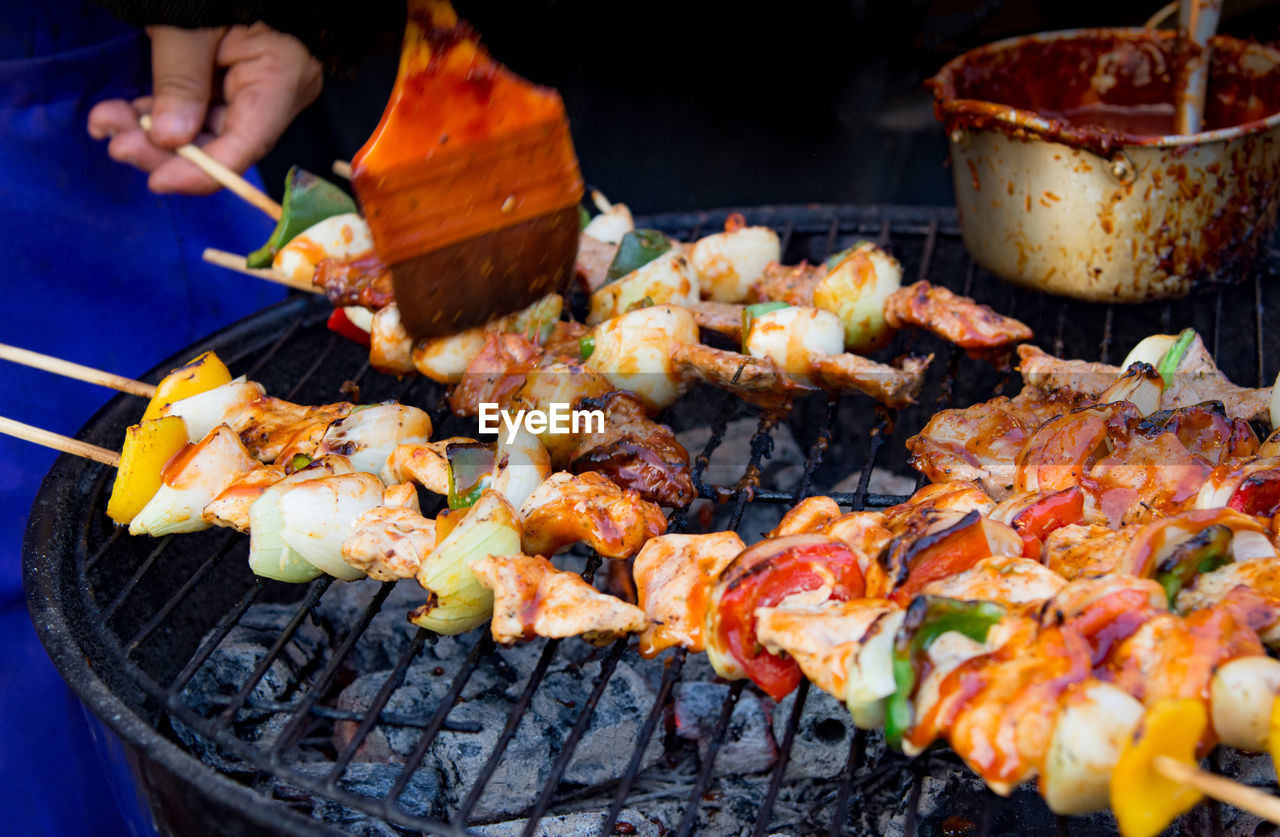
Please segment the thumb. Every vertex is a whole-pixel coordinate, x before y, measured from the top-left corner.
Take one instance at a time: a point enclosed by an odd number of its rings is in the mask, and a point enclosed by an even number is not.
[[[154,101],[152,112],[153,123],[150,136],[159,145],[173,148],[193,141],[201,128],[211,99],[211,90],[217,46],[225,30],[221,28],[211,28],[191,30],[168,26],[154,26],[147,29],[152,45],[152,66]]]

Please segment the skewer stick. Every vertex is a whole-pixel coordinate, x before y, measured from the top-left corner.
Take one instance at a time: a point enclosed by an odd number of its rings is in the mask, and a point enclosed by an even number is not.
[[[4,417],[0,417],[0,433],[28,441],[63,452],[81,456],[112,467],[118,467],[120,456],[117,452],[69,437],[29,425]]]
[[[1160,9],[1149,18],[1142,27],[1149,30],[1158,28],[1163,24],[1178,11],[1179,5],[1178,0],[1173,0]]]
[[[175,149],[178,155],[194,164],[202,171],[222,186],[277,221],[281,218],[283,210],[280,204],[275,201],[240,175],[224,165],[193,144],[187,144]],[[140,117],[139,122],[142,128],[149,133],[151,126],[151,118],[149,114],[145,114]]]
[[[1195,766],[1178,760],[1166,755],[1156,755],[1151,762],[1153,769],[1168,779],[1188,786],[1209,797],[1280,825],[1280,797],[1276,797],[1242,783],[1204,771]]]
[[[155,394],[156,386],[40,353],[0,343],[0,360],[5,360],[40,370],[113,389],[118,391],[149,398]]]
[[[333,173],[345,179],[350,180],[352,176],[352,168],[350,162],[342,160],[335,160],[332,164],[332,169]]]
[[[311,293],[320,294],[321,290],[308,281],[296,279],[283,273],[269,269],[247,268],[245,256],[213,248],[206,248],[202,254],[202,259],[206,262],[243,274]]]

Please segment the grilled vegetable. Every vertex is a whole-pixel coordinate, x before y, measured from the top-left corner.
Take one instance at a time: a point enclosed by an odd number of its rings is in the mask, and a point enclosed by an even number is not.
[[[280,533],[281,540],[298,555],[324,572],[337,578],[350,581],[365,577],[363,571],[347,563],[342,557],[342,544],[354,528],[355,520],[364,512],[381,505],[383,493],[382,482],[371,473],[357,472],[304,481],[288,487],[279,496],[278,505],[283,524]]]
[[[730,230],[701,238],[692,248],[690,260],[704,296],[718,302],[740,302],[746,299],[752,284],[761,279],[767,264],[781,260],[780,240],[776,232],[766,227],[738,227],[729,223]]]
[[[622,203],[610,204],[600,192],[594,190],[591,195],[593,203],[600,209],[600,214],[592,218],[584,207],[580,207],[583,233],[599,241],[611,244],[619,244],[625,235],[634,229],[634,222],[628,206]]]
[[[671,248],[617,280],[599,287],[591,296],[590,309],[586,321],[588,325],[595,325],[645,305],[670,303],[682,306],[693,306],[700,299],[697,279],[690,267],[687,258],[679,248]]]
[[[812,383],[810,373],[813,357],[841,354],[844,342],[843,329],[838,318],[830,312],[804,306],[792,306],[760,314],[752,318],[750,332],[744,336],[745,353],[755,357],[769,357],[788,375],[802,383]]]
[[[1173,376],[1197,335],[1194,329],[1188,328],[1180,332],[1156,368],[1163,379],[1166,387],[1173,383]]]
[[[552,474],[550,457],[540,438],[521,427],[512,439],[506,434],[501,434],[496,444],[496,467],[492,476],[492,488],[500,494],[515,508],[519,509],[545,479]]]
[[[279,506],[280,497],[289,487],[324,476],[352,473],[350,463],[345,457],[333,455],[318,459],[266,489],[249,508],[249,530],[250,536],[249,567],[256,575],[290,583],[303,583],[319,576],[324,573],[286,544],[281,535],[284,523]]]
[[[129,524],[146,505],[162,486],[162,472],[166,463],[188,444],[186,423],[176,415],[143,421],[127,429],[117,473],[107,507],[107,515],[118,524]]]
[[[370,347],[370,334],[367,329],[363,329],[354,323],[347,313],[347,308],[335,308],[326,322],[326,327],[331,331],[353,342],[366,347]]]
[[[674,245],[665,235],[658,231],[650,229],[636,229],[625,232],[621,237],[617,251],[606,275],[606,284],[614,282],[638,270],[672,249]]]
[[[247,257],[247,267],[258,268],[270,266],[277,253],[296,236],[324,219],[337,215],[358,212],[353,200],[337,186],[294,165],[286,175],[281,217],[265,245]]]
[[[157,537],[169,534],[200,531],[211,527],[202,517],[203,508],[234,480],[257,467],[257,463],[236,434],[223,424],[199,442],[186,446],[167,461],[162,470],[162,484],[130,523],[129,532],[134,535],[146,534]]]
[[[447,502],[450,509],[458,509],[472,506],[486,489],[491,485],[495,463],[495,453],[490,445],[479,442],[455,443],[446,446],[445,453],[449,465]]]
[[[1172,608],[1179,592],[1199,575],[1210,572],[1230,562],[1233,532],[1227,525],[1213,524],[1199,531],[1188,540],[1180,544],[1166,557],[1159,562],[1155,579],[1164,589]]]
[[[844,329],[844,345],[847,350],[859,353],[867,353],[886,345],[894,331],[884,321],[884,301],[901,286],[902,270],[897,260],[873,244],[864,243],[848,251],[815,286],[813,293],[813,306],[833,313],[838,317]]]
[[[675,305],[656,305],[637,310],[611,319],[598,325],[593,332],[593,352],[585,364],[603,374],[614,387],[630,391],[638,395],[648,409],[656,411],[671,406],[683,390],[683,381],[677,376],[672,357],[671,347],[680,344],[697,344],[698,328],[694,315],[686,308]]]
[[[1083,814],[1104,809],[1108,802],[1110,775],[1126,743],[1130,741],[1144,713],[1141,702],[1112,684],[1101,682],[1091,682],[1080,688],[1068,691],[1064,697],[1039,781],[1041,791],[1050,809],[1060,815]]]
[[[511,555],[520,553],[520,527],[516,511],[498,494],[491,490],[484,492],[479,500],[466,512],[465,517],[442,538],[436,547],[424,560],[417,576],[418,582],[430,592],[427,603],[411,612],[408,618],[412,623],[440,634],[460,634],[482,624],[492,615],[493,594],[482,585],[469,568],[471,562],[490,555]]]
[[[213,351],[208,351],[201,354],[183,366],[168,373],[159,383],[143,414],[141,422],[160,417],[165,406],[172,403],[213,389],[227,383],[232,380],[229,370]]]
[[[894,692],[886,699],[884,728],[886,741],[894,747],[901,747],[903,734],[913,725],[914,713],[912,701],[920,676],[920,666],[924,655],[935,640],[945,632],[957,632],[976,642],[984,642],[990,629],[1004,617],[1006,611],[998,605],[987,602],[970,602],[934,597],[917,597],[908,608],[904,621],[895,638],[893,648]]]
[[[333,422],[325,432],[317,449],[318,455],[334,453],[350,457],[353,469],[373,474],[381,474],[391,453],[398,445],[426,443],[432,429],[429,416],[422,410],[393,402],[354,408],[350,414]]]
[[[743,353],[748,353],[747,344],[747,337],[750,333],[753,324],[756,318],[765,314],[791,307],[789,303],[782,301],[768,301],[744,306],[742,310],[742,324],[741,329]]]
[[[1126,746],[1111,773],[1110,786],[1110,804],[1123,837],[1154,837],[1162,832],[1173,819],[1195,806],[1203,796],[1188,786],[1166,778],[1151,765],[1156,756],[1165,756],[1190,764],[1195,764],[1195,751],[1207,725],[1207,715],[1203,701],[1196,699],[1163,699],[1152,706],[1143,719],[1139,736]]]
[[[895,638],[906,617],[905,611],[896,610],[881,617],[869,630],[860,650],[855,654],[850,662],[846,688],[846,703],[855,725],[862,729],[878,729],[885,724],[885,702],[897,689],[894,675],[893,656]]]
[[[722,573],[713,590],[708,616],[706,651],[718,675],[731,679],[748,677],[775,700],[780,700],[797,687],[802,673],[794,660],[773,655],[762,647],[756,637],[756,608],[777,606],[793,596],[812,603],[834,599],[845,601],[863,596],[866,588],[856,555],[845,544],[821,535],[795,535],[766,540],[744,550]]]
[[[185,420],[189,442],[197,443],[232,415],[246,410],[252,402],[265,396],[265,391],[261,385],[255,382],[247,382],[242,376],[214,388],[172,402],[164,406],[160,412],[165,416],[178,416]]]
[[[1280,690],[1280,661],[1264,656],[1249,656],[1233,659],[1223,664],[1215,671],[1210,682],[1210,703],[1212,728],[1222,742],[1238,749],[1254,752],[1265,752],[1268,748],[1272,710]]]
[[[901,558],[896,557],[902,548],[897,544],[890,544],[889,561],[900,575],[905,568],[906,577],[890,598],[905,607],[928,583],[955,575],[969,569],[982,559],[994,555],[1020,556],[1024,549],[1023,543],[1016,533],[1007,526],[984,516],[974,509],[950,527],[914,540],[906,549]]]

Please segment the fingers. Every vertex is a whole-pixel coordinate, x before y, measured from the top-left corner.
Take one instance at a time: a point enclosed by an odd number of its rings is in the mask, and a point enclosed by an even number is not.
[[[121,99],[101,101],[91,109],[88,118],[88,132],[93,139],[100,140],[112,138],[121,133],[138,128],[139,113],[127,102]]]
[[[166,26],[152,26],[147,29],[152,44],[153,103],[151,139],[160,146],[173,148],[194,141],[203,124],[211,100],[215,59],[219,42],[225,33],[224,28],[213,28],[189,30]]]

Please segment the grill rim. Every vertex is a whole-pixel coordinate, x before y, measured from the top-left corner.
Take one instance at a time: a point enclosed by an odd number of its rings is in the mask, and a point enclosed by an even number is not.
[[[22,549],[23,577],[29,612],[46,651],[72,690],[125,744],[188,783],[192,790],[228,806],[254,825],[275,830],[285,826],[294,834],[346,834],[292,809],[285,803],[227,776],[174,742],[130,707],[121,695],[139,695],[139,707],[154,707],[160,715],[173,708],[160,705],[130,670],[124,650],[97,637],[80,605],[85,583],[85,534],[90,519],[66,519],[78,498],[92,493],[112,472],[107,467],[62,454],[46,475],[31,511]],[[855,226],[890,224],[898,234],[958,234],[958,216],[954,208],[880,205],[815,204],[799,206],[782,205],[665,213],[641,219],[658,228],[705,229],[734,211],[743,214],[748,220],[808,232],[824,230],[834,224]],[[220,348],[227,356],[243,358],[254,349],[244,338],[253,332],[279,334],[329,309],[326,301],[301,294],[284,300],[199,341],[151,370],[143,380],[155,381],[194,352]],[[120,394],[109,400],[81,429],[76,436],[104,444],[114,443],[105,429],[136,413],[136,401]],[[277,764],[261,768],[289,782],[292,771]],[[442,823],[430,833],[464,834],[473,833]],[[878,496],[865,494],[865,483],[850,498],[861,497],[871,507]],[[342,803],[343,790],[329,787],[324,795]],[[270,349],[275,338],[253,340],[253,344]],[[836,817],[852,801],[846,796],[837,807]],[[864,741],[861,735],[851,740],[851,752]],[[877,436],[875,448],[889,441]],[[1252,278],[1260,294],[1258,274]],[[853,769],[851,760],[842,775]]]

